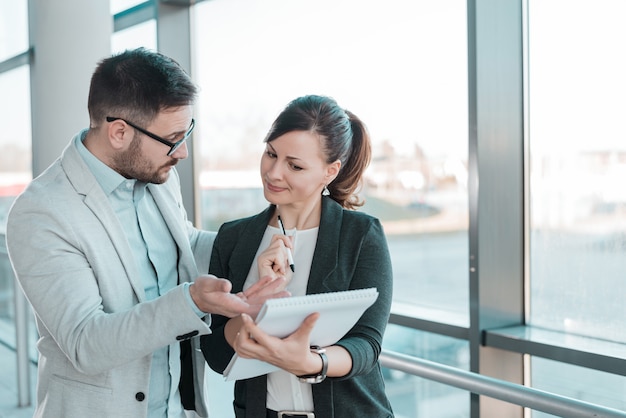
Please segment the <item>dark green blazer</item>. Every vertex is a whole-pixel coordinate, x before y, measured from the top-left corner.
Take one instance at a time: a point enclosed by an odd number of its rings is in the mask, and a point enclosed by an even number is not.
[[[384,383],[378,358],[381,351],[382,339],[389,316],[392,297],[392,271],[390,257],[384,232],[378,219],[360,212],[346,210],[330,198],[324,197],[318,236],[307,288],[307,294],[376,287],[379,293],[378,299],[364,314],[353,328],[336,344],[344,347],[352,355],[353,367],[349,375],[339,378],[328,378],[321,383],[312,385],[316,417],[341,418],[352,417],[385,418],[393,416],[391,406],[385,394]],[[209,272],[219,277],[228,278],[233,284],[233,292],[241,291],[266,228],[275,210],[273,205],[255,216],[226,223],[220,228],[213,247]],[[235,385],[234,407],[237,418],[257,418],[265,416],[266,394],[266,375],[260,377],[237,381]],[[219,373],[223,372],[235,352],[224,338],[224,326],[228,318],[212,315],[213,334],[202,337],[201,344],[204,355],[211,368]]]

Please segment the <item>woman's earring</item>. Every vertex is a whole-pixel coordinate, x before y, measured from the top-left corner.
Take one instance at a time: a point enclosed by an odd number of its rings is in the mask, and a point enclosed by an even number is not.
[[[330,191],[328,189],[326,185],[325,185],[322,191],[322,195],[324,196],[328,196],[330,195]]]

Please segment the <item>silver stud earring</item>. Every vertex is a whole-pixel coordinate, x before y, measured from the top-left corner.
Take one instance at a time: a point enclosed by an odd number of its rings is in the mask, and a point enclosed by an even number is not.
[[[325,185],[322,191],[322,195],[324,196],[328,196],[330,195],[330,191],[328,189],[326,185]]]

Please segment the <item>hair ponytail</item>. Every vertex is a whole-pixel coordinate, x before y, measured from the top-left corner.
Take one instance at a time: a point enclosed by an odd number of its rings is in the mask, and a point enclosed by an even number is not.
[[[371,159],[371,146],[368,132],[366,127],[360,119],[350,111],[346,111],[350,122],[352,136],[349,148],[338,175],[333,182],[327,186],[330,192],[330,197],[344,207],[348,209],[356,209],[364,204],[357,194],[360,190],[362,186],[362,177],[365,170],[369,164]]]

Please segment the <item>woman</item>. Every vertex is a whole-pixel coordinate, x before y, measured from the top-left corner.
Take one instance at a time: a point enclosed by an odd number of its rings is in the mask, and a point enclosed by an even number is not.
[[[259,359],[276,365],[283,370],[236,382],[234,406],[236,417],[277,417],[279,411],[297,411],[303,413],[289,416],[313,416],[326,418],[367,417],[393,417],[393,412],[384,391],[384,384],[378,359],[385,327],[388,320],[392,295],[392,273],[389,253],[381,224],[376,218],[353,210],[362,205],[356,194],[371,155],[369,136],[363,123],[353,114],[340,108],[333,99],[321,96],[303,96],[289,103],[273,124],[265,140],[266,148],[261,160],[260,170],[265,197],[271,204],[266,210],[254,216],[226,223],[219,230],[211,255],[210,273],[230,279],[236,292],[246,289],[258,280],[268,266],[255,265],[259,254],[288,249],[293,253],[294,272],[287,286],[293,296],[374,287],[379,291],[378,299],[343,338],[320,354],[310,349],[308,337],[318,315],[312,314],[294,334],[282,339],[269,336],[256,327],[249,316],[243,315],[230,319],[213,315],[212,334],[203,338],[202,349],[210,367],[221,374],[236,350],[240,356]],[[288,271],[289,262],[278,267],[282,272]],[[283,236],[283,224],[289,239]]]

